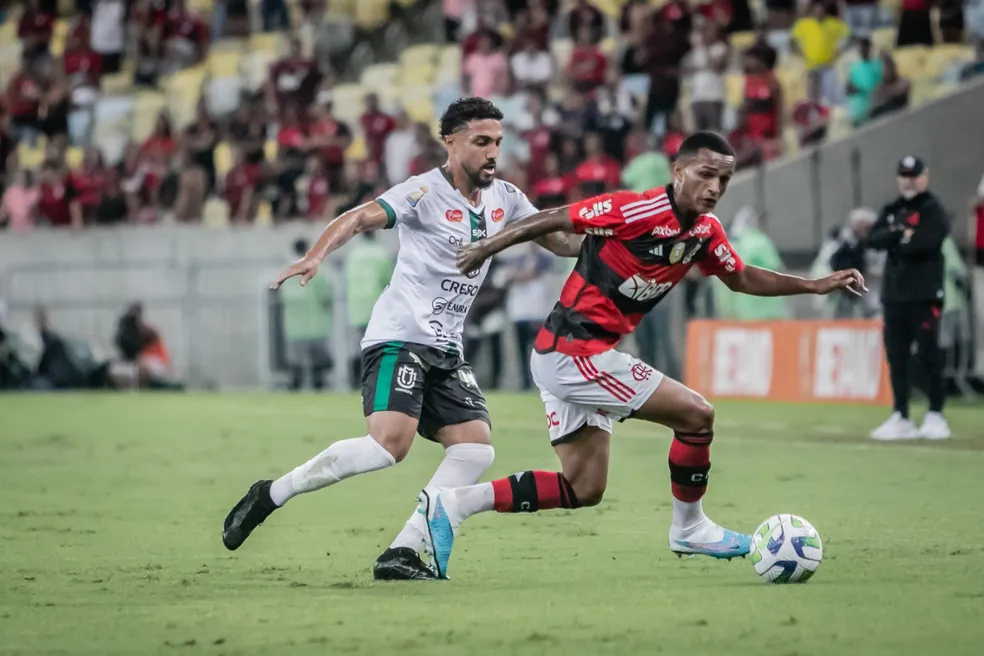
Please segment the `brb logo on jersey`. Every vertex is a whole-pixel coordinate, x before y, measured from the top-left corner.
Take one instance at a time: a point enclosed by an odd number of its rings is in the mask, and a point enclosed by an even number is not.
[[[714,249],[714,255],[717,256],[720,262],[725,265],[725,269],[729,272],[735,272],[737,264],[735,258],[727,244],[721,243]]]
[[[453,210],[447,210],[445,217],[447,221],[456,223],[463,221],[463,212],[457,208]]]
[[[609,237],[614,234],[614,230],[607,228],[600,228],[590,227],[585,229],[585,234],[602,237]]]
[[[595,202],[591,207],[583,207],[578,214],[581,219],[589,220],[608,213],[612,211],[612,200],[607,200]]]
[[[673,282],[660,282],[644,278],[637,274],[622,283],[618,289],[623,295],[637,302],[646,302],[659,298],[670,290],[673,286]]]
[[[496,208],[491,214],[491,218],[493,222],[500,222],[504,217],[504,210],[500,208]]]

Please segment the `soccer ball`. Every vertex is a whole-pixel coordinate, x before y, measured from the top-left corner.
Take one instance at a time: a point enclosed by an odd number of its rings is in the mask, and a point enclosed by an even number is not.
[[[805,582],[813,575],[820,564],[823,556],[823,550],[820,535],[812,525],[801,517],[790,514],[780,514],[770,517],[761,524],[753,535],[750,558],[756,572],[766,580],[773,583],[782,583]]]

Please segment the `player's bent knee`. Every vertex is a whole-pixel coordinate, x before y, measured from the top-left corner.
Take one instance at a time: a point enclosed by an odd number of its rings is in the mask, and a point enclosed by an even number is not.
[[[586,507],[597,506],[602,502],[606,488],[605,484],[595,483],[583,485],[579,488],[578,486],[573,486],[577,497],[578,505],[582,507]]]
[[[688,433],[699,434],[713,433],[715,413],[712,405],[700,395],[695,393],[690,400],[685,415],[683,430]]]
[[[374,431],[371,435],[375,441],[387,451],[394,459],[396,463],[401,462],[409,453],[414,437],[413,433],[408,434],[403,431],[394,431],[385,429],[376,434]]]

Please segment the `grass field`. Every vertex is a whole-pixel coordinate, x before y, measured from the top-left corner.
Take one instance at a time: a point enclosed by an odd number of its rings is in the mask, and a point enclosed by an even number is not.
[[[949,415],[957,437],[943,444],[872,445],[863,435],[886,414],[877,408],[719,403],[712,485],[704,506],[713,519],[746,532],[772,512],[797,512],[816,524],[824,539],[826,558],[817,575],[805,586],[772,586],[759,580],[748,561],[679,560],[667,551],[666,534],[670,518],[665,432],[635,421],[617,426],[608,496],[599,508],[521,516],[482,515],[468,522],[451,563],[452,582],[376,584],[369,567],[410,513],[415,495],[441,458],[440,448],[420,440],[403,465],[299,498],[269,520],[237,554],[225,552],[219,538],[223,516],[254,479],[275,476],[303,461],[335,439],[362,434],[365,428],[355,397],[251,395],[125,396],[0,396],[0,653],[7,654],[479,654],[984,654],[984,409],[953,408]],[[493,477],[531,468],[555,469],[538,398],[501,394],[491,398],[497,449]]]

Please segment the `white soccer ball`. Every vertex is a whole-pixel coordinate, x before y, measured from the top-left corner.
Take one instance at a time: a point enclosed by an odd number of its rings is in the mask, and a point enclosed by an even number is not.
[[[819,533],[809,522],[798,516],[790,514],[781,514],[770,517],[761,524],[752,536],[750,558],[756,572],[766,580],[773,583],[785,583],[804,582],[811,578],[822,561],[823,549]]]

